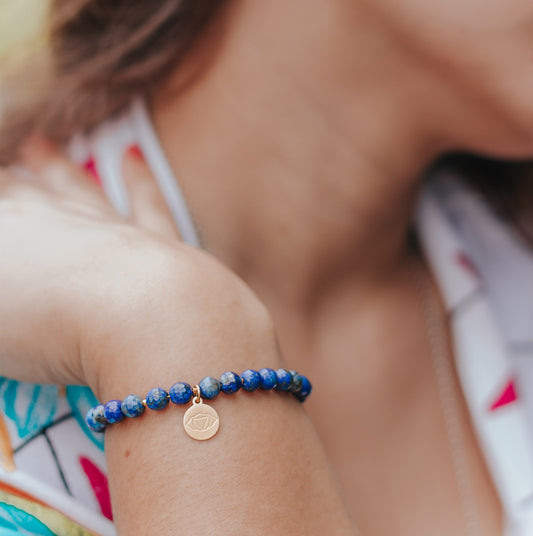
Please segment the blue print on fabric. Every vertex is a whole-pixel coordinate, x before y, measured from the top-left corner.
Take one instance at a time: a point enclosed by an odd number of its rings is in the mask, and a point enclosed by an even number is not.
[[[91,431],[87,425],[85,417],[89,409],[95,406],[99,403],[95,396],[89,387],[77,386],[67,386],[66,391],[66,397],[74,417],[85,434],[100,450],[104,451],[104,434],[98,434]]]
[[[4,503],[0,503],[0,535],[5,536],[58,536],[49,530],[50,529],[35,517],[20,509]]]
[[[36,433],[44,427],[51,424],[57,411],[58,395],[58,387],[49,385],[40,385],[14,381],[0,376],[0,407],[6,416],[15,423],[20,438],[23,439]]]

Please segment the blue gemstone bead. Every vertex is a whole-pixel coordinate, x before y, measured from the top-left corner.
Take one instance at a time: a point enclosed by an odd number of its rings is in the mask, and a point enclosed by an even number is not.
[[[292,382],[292,374],[288,370],[280,368],[276,372],[277,377],[277,381],[276,390],[285,391],[289,390],[291,386]]]
[[[260,380],[260,388],[264,390],[271,390],[276,386],[277,382],[277,374],[273,369],[269,368],[263,368],[259,370]]]
[[[218,379],[211,377],[205,377],[198,384],[201,392],[201,396],[207,399],[212,399],[216,397],[219,393],[221,389],[221,385]]]
[[[191,386],[187,383],[183,382],[176,382],[169,390],[170,400],[175,404],[182,405],[188,403],[193,395]]]
[[[154,388],[149,391],[146,397],[146,406],[153,410],[158,411],[165,409],[169,404],[169,398],[168,394],[164,389],[160,388]]]
[[[122,412],[126,417],[133,418],[137,417],[143,414],[145,410],[145,405],[144,407],[142,399],[139,395],[130,394],[122,401],[121,408]]]
[[[298,393],[294,395],[302,402],[304,402],[307,397],[308,397],[312,390],[312,386],[309,380],[306,376],[300,375],[299,375],[301,379],[301,387]]]
[[[251,369],[247,369],[240,375],[242,382],[242,388],[246,391],[254,391],[260,387],[261,381],[261,377],[257,371]]]
[[[220,378],[221,389],[224,393],[229,394],[235,393],[237,391],[241,388],[242,382],[240,376],[233,372],[229,371],[222,374]]]
[[[99,404],[93,408],[93,415],[94,419],[97,423],[106,425],[107,423],[104,412],[104,406],[103,404]]]
[[[103,432],[107,425],[107,421],[104,415],[104,406],[101,404],[92,408],[87,412],[85,420],[89,428],[94,432]]]
[[[121,400],[109,400],[104,406],[104,415],[108,423],[111,424],[119,422],[123,420],[126,416],[122,413],[121,406]]]
[[[295,371],[290,370],[290,372],[292,376],[292,383],[289,391],[295,394],[299,393],[302,387],[302,376]]]

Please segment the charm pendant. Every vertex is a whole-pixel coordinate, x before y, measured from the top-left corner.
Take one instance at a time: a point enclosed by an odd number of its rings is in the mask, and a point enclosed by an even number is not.
[[[193,391],[194,393],[193,404],[185,413],[183,419],[183,425],[185,430],[190,437],[197,440],[207,440],[214,436],[217,432],[220,424],[219,417],[214,408],[204,403],[200,396],[200,390],[198,386],[194,386]]]

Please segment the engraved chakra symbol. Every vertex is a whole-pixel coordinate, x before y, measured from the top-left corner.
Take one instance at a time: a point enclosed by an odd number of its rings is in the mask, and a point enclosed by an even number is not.
[[[186,424],[190,429],[198,431],[204,431],[209,429],[216,422],[216,418],[209,414],[205,413],[200,413],[200,414],[193,416],[188,420]]]
[[[185,430],[189,436],[195,439],[200,440],[208,439],[214,436],[218,430],[219,426],[219,418],[217,413],[212,407],[202,403],[198,403],[189,408],[186,412],[183,418],[183,423]]]

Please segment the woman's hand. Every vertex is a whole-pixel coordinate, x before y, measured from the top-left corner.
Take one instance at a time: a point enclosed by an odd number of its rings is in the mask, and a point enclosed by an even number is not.
[[[62,383],[87,382],[101,400],[124,397],[130,393],[144,394],[155,385],[167,388],[177,380],[192,382],[228,370],[281,366],[270,316],[251,291],[236,277],[212,257],[180,243],[162,210],[155,189],[149,191],[150,174],[142,163],[131,158],[125,162],[131,193],[142,192],[134,202],[134,217],[127,223],[116,216],[98,190],[78,170],[50,149],[27,152],[27,161],[36,178],[22,179],[10,172],[0,172],[0,287],[2,291],[0,302],[0,374],[31,381]],[[179,424],[184,408],[173,407],[161,413],[149,412],[140,419],[128,420],[107,429],[105,445],[114,518],[118,534],[131,536],[189,531],[203,535],[276,536],[333,534],[337,536],[355,536],[355,531],[314,428],[296,399],[278,392],[257,392],[250,396],[241,392],[231,397],[219,396],[215,403],[222,423],[216,436],[204,443],[190,439]]]
[[[98,187],[77,167],[44,142],[34,142],[25,151],[26,167],[33,173],[22,177],[9,171],[0,171],[0,283],[3,290],[0,302],[0,347],[5,358],[0,361],[0,375],[34,382],[69,383],[88,383],[99,395],[113,367],[141,371],[147,365],[134,360],[149,360],[150,356],[136,356],[128,347],[167,338],[170,332],[181,341],[196,337],[202,339],[214,330],[210,323],[216,319],[216,330],[226,329],[240,338],[262,338],[272,355],[275,347],[274,334],[266,311],[245,285],[219,263],[204,253],[182,244],[148,169],[134,151],[128,152],[123,163],[131,198],[132,213],[128,222],[116,215]],[[174,362],[183,351],[178,342],[169,358]]]

